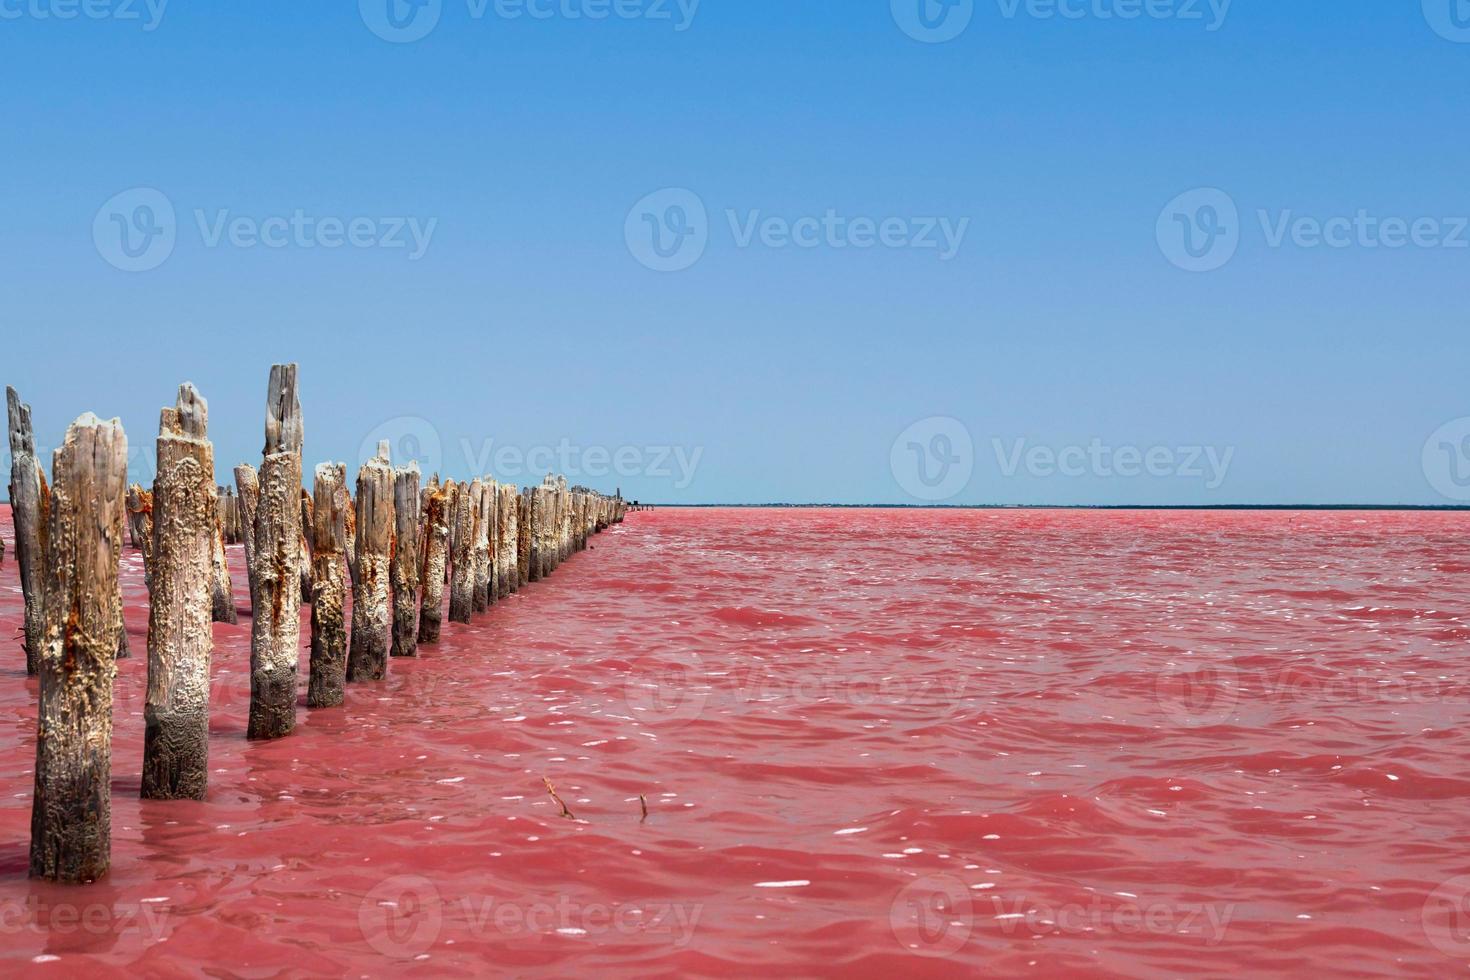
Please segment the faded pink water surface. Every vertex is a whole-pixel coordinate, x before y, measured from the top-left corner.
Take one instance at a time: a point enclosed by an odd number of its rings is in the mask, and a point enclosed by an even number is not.
[[[245,740],[249,621],[215,628],[211,790],[205,803],[139,801],[147,612],[138,553],[128,551],[124,574],[133,657],[119,663],[113,749],[113,870],[106,881],[71,889],[26,879],[37,697],[17,639],[21,604],[12,546],[0,574],[0,974],[48,976],[479,976],[889,976],[1460,975],[1470,963],[1470,709],[1465,543],[1470,515],[1437,513],[770,510],[668,509],[634,514],[561,568],[409,661],[395,660],[385,683],[350,685],[345,708],[300,710],[294,735],[268,744]],[[232,549],[237,600],[249,609],[238,549]],[[561,817],[542,780],[549,778],[575,817]]]

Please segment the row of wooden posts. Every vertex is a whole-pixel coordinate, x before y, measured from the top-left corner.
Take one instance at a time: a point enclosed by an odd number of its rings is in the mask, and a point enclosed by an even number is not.
[[[180,386],[176,406],[161,411],[154,487],[127,486],[127,441],[120,423],[85,414],[72,423],[54,457],[50,486],[36,456],[29,407],[7,388],[12,467],[10,493],[25,609],[26,669],[40,679],[30,875],[68,883],[96,880],[109,870],[112,701],[116,659],[128,656],[119,575],[124,525],[141,552],[150,601],[142,797],[157,799],[204,799],[208,776],[208,724],[212,622],[236,620],[225,541],[243,542],[251,597],[251,691],[247,735],[254,740],[284,737],[295,727],[301,604],[310,603],[309,708],[342,705],[345,683],[383,679],[391,657],[410,657],[439,638],[446,583],[450,621],[462,623],[527,582],[537,581],[628,511],[624,501],[552,479],[525,490],[487,478],[458,483],[433,478],[423,487],[416,462],[393,468],[387,442],[357,473],[355,501],[348,493],[345,463],[317,465],[311,493],[302,486],[303,425],[295,363],[270,369],[263,464],[236,466],[234,493],[216,486],[206,400],[189,383]],[[351,582],[351,630],[343,614]]]

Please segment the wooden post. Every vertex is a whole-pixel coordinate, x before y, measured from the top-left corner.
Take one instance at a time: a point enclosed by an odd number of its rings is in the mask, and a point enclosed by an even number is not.
[[[394,510],[396,533],[392,562],[393,622],[391,656],[412,657],[417,655],[417,611],[420,559],[419,535],[420,495],[420,471],[417,462],[411,462],[405,467],[399,468],[394,475]]]
[[[481,480],[478,495],[475,499],[475,522],[474,551],[472,558],[474,578],[472,607],[475,612],[483,612],[490,606],[492,593],[491,574],[491,542],[494,531],[494,496],[497,491],[495,482],[487,478]]]
[[[450,586],[449,617],[451,622],[470,623],[473,607],[473,578],[472,555],[474,550],[475,508],[480,491],[480,481],[475,480],[467,484],[460,484],[455,503],[454,523],[451,540],[452,552],[452,564]]]
[[[253,576],[255,539],[254,533],[256,514],[259,498],[259,482],[255,469],[247,464],[239,464],[234,471],[239,494],[237,504],[241,526],[241,539],[243,547],[248,578],[250,582],[252,598],[254,594]]]
[[[145,588],[151,593],[152,586],[151,579],[153,552],[152,492],[143,489],[140,485],[135,483],[130,486],[126,492],[125,505],[130,536],[143,558]]]
[[[527,488],[521,491],[517,501],[517,552],[518,578],[521,586],[535,580],[532,576],[534,545],[534,488]]]
[[[110,862],[110,798],[112,707],[118,623],[118,566],[123,538],[127,456],[126,436],[117,418],[105,423],[87,412],[68,428],[63,446],[53,454],[54,487],[49,504],[43,571],[44,645],[40,658],[40,681],[29,868],[30,876],[65,882],[92,882],[107,873]]]
[[[347,635],[344,617],[345,589],[343,566],[346,540],[346,511],[349,501],[346,489],[345,463],[322,463],[315,468],[312,543],[311,647],[307,704],[313,708],[337,706],[343,704],[347,650]]]
[[[285,736],[294,729],[300,632],[299,614],[301,595],[299,581],[303,421],[298,397],[296,364],[278,364],[271,367],[268,391],[264,457],[259,476],[259,499],[255,512],[253,561],[250,575],[252,595],[251,698],[247,738],[268,739]]]
[[[356,556],[358,573],[353,592],[352,627],[347,672],[348,682],[382,680],[386,675],[391,619],[389,601],[391,553],[395,523],[394,473],[389,458],[389,443],[385,441],[379,443],[378,454],[360,467],[357,482]]]
[[[300,584],[304,603],[310,603],[312,592],[312,564],[313,512],[314,508],[312,495],[303,487],[301,491],[302,525]]]
[[[217,583],[214,555],[217,538],[213,449],[207,437],[207,404],[190,383],[179,388],[176,407],[162,409],[157,444],[157,471],[153,492],[153,570],[148,633],[148,658],[141,796],[148,799],[204,799],[208,781],[208,731],[213,592]]]
[[[420,577],[422,592],[417,639],[419,644],[427,645],[437,643],[441,626],[443,593],[448,550],[449,530],[450,491],[448,483],[444,486],[431,486],[426,505],[423,542],[423,554]]]
[[[43,586],[43,568],[48,522],[49,495],[43,470],[35,456],[34,437],[29,406],[22,403],[14,388],[7,387],[8,433],[12,459],[9,492],[16,543],[16,554],[24,602],[24,644],[28,675],[37,675],[44,641]]]
[[[497,531],[498,537],[496,554],[499,591],[501,598],[510,595],[518,589],[518,527],[517,488],[513,485],[505,484],[500,486],[497,498]]]
[[[237,616],[233,595],[233,584],[228,565],[224,539],[223,521],[219,513],[217,490],[212,498],[214,502],[212,521],[214,532],[211,551],[212,565],[212,621],[233,624],[237,624]]]

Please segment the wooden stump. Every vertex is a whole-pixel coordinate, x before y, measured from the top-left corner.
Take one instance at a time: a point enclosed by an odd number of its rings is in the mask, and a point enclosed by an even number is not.
[[[303,487],[301,491],[302,525],[300,585],[302,590],[302,601],[309,604],[311,600],[312,590],[312,556],[313,498]]]
[[[125,499],[126,516],[130,537],[143,559],[145,588],[151,592],[151,581],[153,542],[152,509],[153,494],[135,483],[128,488]]]
[[[451,537],[452,563],[450,586],[449,617],[451,622],[470,623],[472,614],[474,573],[472,562],[474,543],[476,504],[480,490],[480,481],[474,480],[467,484],[460,484],[455,500],[454,523]]]
[[[497,538],[496,559],[499,596],[506,597],[518,589],[518,492],[514,485],[500,485],[497,497]]]
[[[148,635],[148,663],[141,796],[152,799],[204,799],[208,781],[208,732],[213,592],[217,583],[214,554],[217,540],[213,448],[207,437],[207,404],[190,383],[180,386],[176,407],[162,410],[157,445],[157,471],[153,492],[153,568]]]
[[[251,699],[247,738],[268,739],[285,736],[294,729],[300,633],[300,554],[303,421],[297,391],[297,364],[272,365],[268,390],[265,450],[259,477],[259,498],[254,517],[254,545],[250,575],[252,600]]]
[[[484,612],[490,605],[492,592],[491,577],[492,537],[494,533],[494,496],[496,492],[496,485],[493,480],[485,479],[480,482],[478,494],[474,501],[475,511],[475,526],[472,564],[474,577],[472,609],[476,612]]]
[[[12,460],[9,491],[15,537],[15,548],[24,602],[24,644],[28,675],[37,675],[44,642],[43,569],[48,523],[49,494],[43,469],[36,458],[30,408],[21,402],[15,388],[7,387],[8,433]]]
[[[343,703],[347,652],[347,634],[344,616],[345,595],[344,564],[346,537],[346,512],[349,500],[346,488],[345,463],[323,463],[315,469],[312,541],[311,646],[307,704],[314,708],[338,706]]]
[[[54,487],[49,504],[43,564],[44,645],[40,657],[40,679],[29,875],[61,882],[92,882],[107,873],[110,862],[110,799],[112,706],[119,605],[118,564],[122,547],[127,458],[127,440],[118,419],[104,423],[88,412],[68,427],[63,446],[53,454]]]
[[[517,500],[517,576],[519,584],[523,585],[532,581],[531,572],[534,535],[533,526],[533,490],[529,488],[519,494]]]
[[[441,626],[443,595],[450,533],[449,514],[451,503],[450,485],[432,487],[426,501],[422,558],[420,578],[422,592],[417,639],[419,644],[430,645],[438,641]]]
[[[393,602],[392,643],[390,654],[397,657],[412,657],[417,655],[417,610],[420,566],[419,523],[421,506],[420,483],[421,474],[416,462],[411,462],[405,467],[399,468],[394,474],[394,497],[395,537],[391,569]]]
[[[233,624],[237,624],[237,615],[234,602],[232,577],[229,570],[224,537],[223,522],[219,515],[217,491],[216,489],[214,516],[214,539],[212,545],[212,621]]]
[[[254,595],[253,575],[255,540],[254,530],[259,498],[259,482],[255,469],[247,464],[236,466],[234,472],[239,493],[237,504],[241,526],[241,539],[243,547],[247,572],[247,578],[251,580],[251,595]]]
[[[395,524],[394,474],[388,455],[388,442],[379,444],[378,454],[360,467],[357,480],[356,515],[356,552],[357,574],[353,589],[352,626],[347,672],[348,682],[382,680],[386,675],[391,619],[389,600],[391,551]]]

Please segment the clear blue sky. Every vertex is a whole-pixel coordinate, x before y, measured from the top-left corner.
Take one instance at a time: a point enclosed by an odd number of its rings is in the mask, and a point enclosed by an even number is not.
[[[1470,248],[1271,245],[1271,224],[1305,216],[1431,219],[1444,240],[1470,211],[1470,44],[1436,0],[1235,0],[1221,24],[1207,0],[1147,0],[1166,16],[1110,17],[1131,0],[1069,0],[1075,19],[1007,0],[974,0],[966,29],[944,44],[909,37],[888,0],[702,0],[690,21],[676,0],[602,0],[643,16],[571,19],[600,0],[539,0],[551,18],[499,16],[495,0],[442,0],[432,31],[408,44],[380,38],[387,2],[168,3],[151,31],[146,0],[87,0],[108,17],[57,19],[70,0],[2,0],[0,71],[7,92],[0,237],[4,380],[22,390],[47,448],[81,411],[121,416],[134,447],[149,448],[178,382],[191,379],[210,401],[220,480],[239,461],[259,462],[268,364],[300,361],[308,462],[358,458],[379,427],[439,447],[434,463],[459,478],[500,446],[623,449],[626,475],[587,476],[588,484],[662,502],[918,502],[949,462],[969,472],[931,494],[949,503],[1455,502],[1436,490],[1421,454],[1432,432],[1470,413]],[[795,247],[740,239],[754,212],[794,223],[831,212],[919,233],[926,217],[968,222],[958,249]],[[209,239],[222,211],[260,225],[301,211],[308,218],[370,219],[372,241],[402,218],[433,228],[425,248],[324,248],[311,232],[288,232],[283,248]],[[1166,204],[1195,188],[1220,188],[1238,209],[1238,248],[1221,268],[1192,273],[1171,262]],[[637,201],[664,188],[688,188],[706,210],[705,250],[689,268],[661,273],[639,261]],[[156,189],[175,211],[173,250],[150,271],[121,271],[98,244],[114,221],[135,219],[136,188]],[[1124,476],[1073,451],[1068,476],[1026,452],[1168,447],[1159,475]],[[1232,453],[1219,481],[1185,474],[1189,446]],[[956,423],[973,451],[932,440]],[[920,493],[905,466],[930,452]]]

